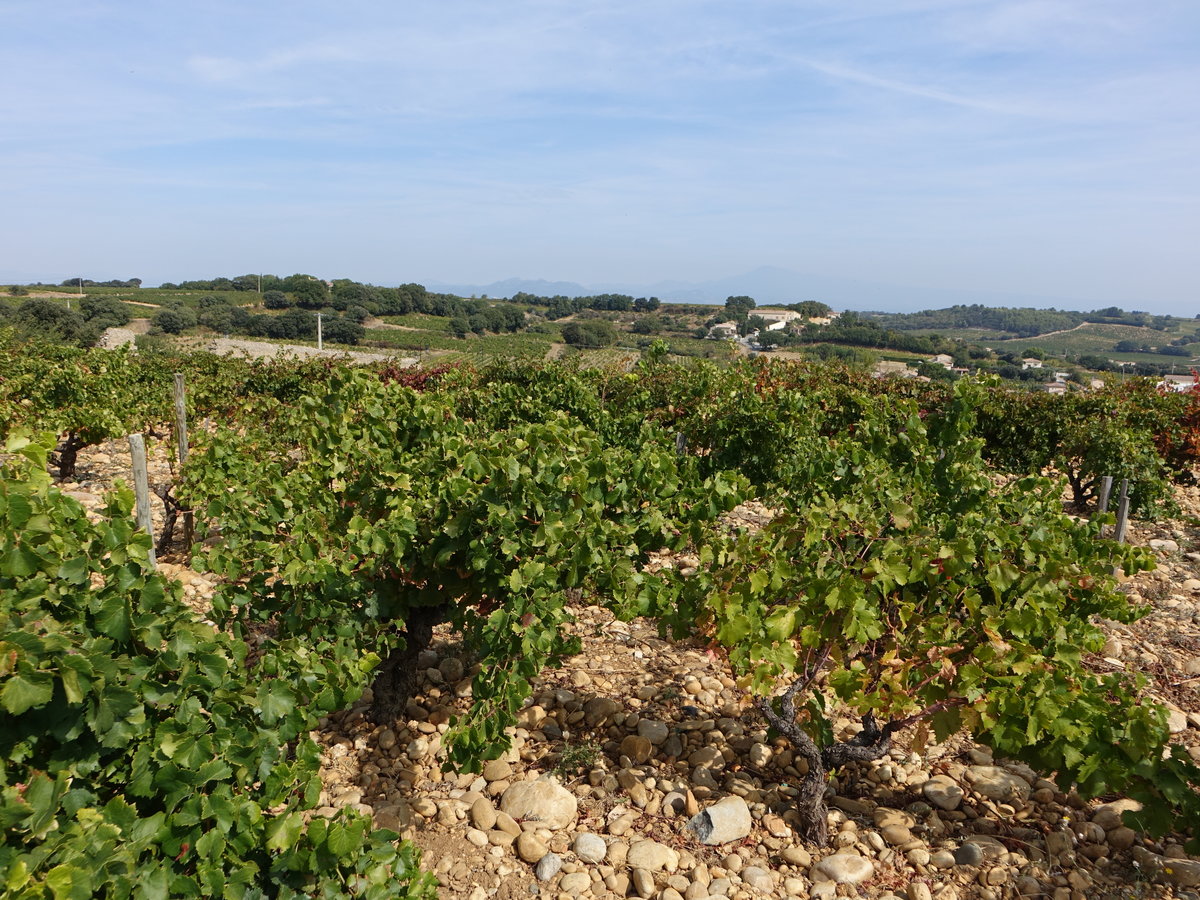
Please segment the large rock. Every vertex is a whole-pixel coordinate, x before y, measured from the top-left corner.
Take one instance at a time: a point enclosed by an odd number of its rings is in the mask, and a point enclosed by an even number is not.
[[[966,776],[973,789],[982,795],[995,801],[1008,802],[1018,800],[1023,803],[1028,800],[1032,788],[1026,780],[997,766],[975,765],[966,768]]]
[[[534,781],[519,782],[510,786],[501,797],[500,810],[516,820],[537,821],[550,830],[565,829],[575,822],[578,811],[578,802],[575,796],[556,782],[545,777]]]
[[[402,802],[376,809],[374,815],[374,822],[377,827],[391,829],[401,834],[413,824],[413,817],[411,809],[407,803]]]
[[[945,811],[952,811],[958,808],[964,796],[964,791],[953,779],[944,775],[936,775],[922,786],[922,794],[931,804]]]
[[[643,869],[651,873],[665,870],[673,873],[678,867],[679,859],[679,853],[667,845],[650,840],[641,840],[632,844],[629,849],[626,860],[628,866],[633,869]]]
[[[687,823],[687,828],[693,832],[702,843],[712,845],[722,844],[743,839],[749,835],[752,827],[751,813],[745,800],[738,796],[730,796],[700,812]]]
[[[1200,862],[1193,860],[1168,858],[1153,853],[1141,846],[1135,846],[1132,851],[1134,859],[1143,873],[1160,882],[1164,882],[1180,887],[1193,887],[1200,886]]]
[[[871,860],[850,851],[841,851],[826,857],[815,864],[809,872],[813,881],[830,881],[840,884],[856,885],[870,878],[874,873],[874,865]]]

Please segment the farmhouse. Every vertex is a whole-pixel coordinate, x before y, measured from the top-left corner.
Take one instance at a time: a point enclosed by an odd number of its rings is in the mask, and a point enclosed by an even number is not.
[[[720,340],[732,340],[737,338],[738,334],[738,327],[736,323],[728,322],[723,322],[712,326],[707,336],[709,339]]]
[[[790,310],[766,308],[754,309],[751,314],[760,318],[766,323],[766,330],[772,331],[784,329],[792,322],[806,319],[800,313]]]
[[[1163,390],[1169,390],[1177,392],[1187,392],[1195,389],[1196,379],[1194,375],[1165,375],[1162,380],[1158,383],[1158,387]]]
[[[917,377],[917,372],[913,369],[903,362],[886,360],[880,360],[875,365],[873,372],[874,377],[878,378],[889,377],[912,378]]]

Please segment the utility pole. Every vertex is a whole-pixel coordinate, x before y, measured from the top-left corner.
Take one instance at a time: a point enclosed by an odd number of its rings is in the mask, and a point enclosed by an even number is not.
[[[317,346],[318,350],[323,349],[323,336],[322,313],[318,312],[317,315]]]

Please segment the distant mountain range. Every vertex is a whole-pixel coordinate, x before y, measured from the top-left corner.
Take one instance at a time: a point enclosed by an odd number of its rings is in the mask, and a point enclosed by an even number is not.
[[[761,305],[818,300],[838,310],[905,312],[963,304],[1088,310],[1112,305],[1107,302],[1048,296],[969,290],[932,289],[808,274],[777,267],[762,267],[742,275],[702,282],[665,281],[651,284],[607,283],[584,285],[578,283],[515,278],[479,285],[425,282],[430,290],[464,296],[483,296],[506,298],[521,291],[543,296],[583,296],[607,293],[618,293],[641,297],[656,296],[665,302],[720,304],[731,295],[749,295]]]

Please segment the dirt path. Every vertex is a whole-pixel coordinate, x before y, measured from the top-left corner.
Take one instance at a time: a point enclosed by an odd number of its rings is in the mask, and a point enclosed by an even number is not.
[[[412,332],[423,330],[411,326],[407,326],[389,323],[377,318],[372,317],[363,322],[363,326],[368,329],[374,329],[395,330]]]
[[[51,299],[81,299],[88,295],[69,291],[29,291],[25,298],[30,299],[36,299],[40,298]]]
[[[1008,340],[1033,340],[1076,331],[1084,327],[1096,323],[1083,322],[1072,328],[1043,333],[1024,338],[1020,337],[1005,339]]]
[[[192,338],[179,342],[191,349],[203,350],[221,355],[242,356],[257,359],[272,358],[279,355],[301,358],[310,357],[345,358],[360,362],[377,362],[392,361],[401,366],[416,366],[420,361],[411,357],[398,357],[393,354],[388,354],[340,349],[318,349],[314,346],[290,344],[278,344],[269,342],[229,338],[214,338],[202,339]]]

